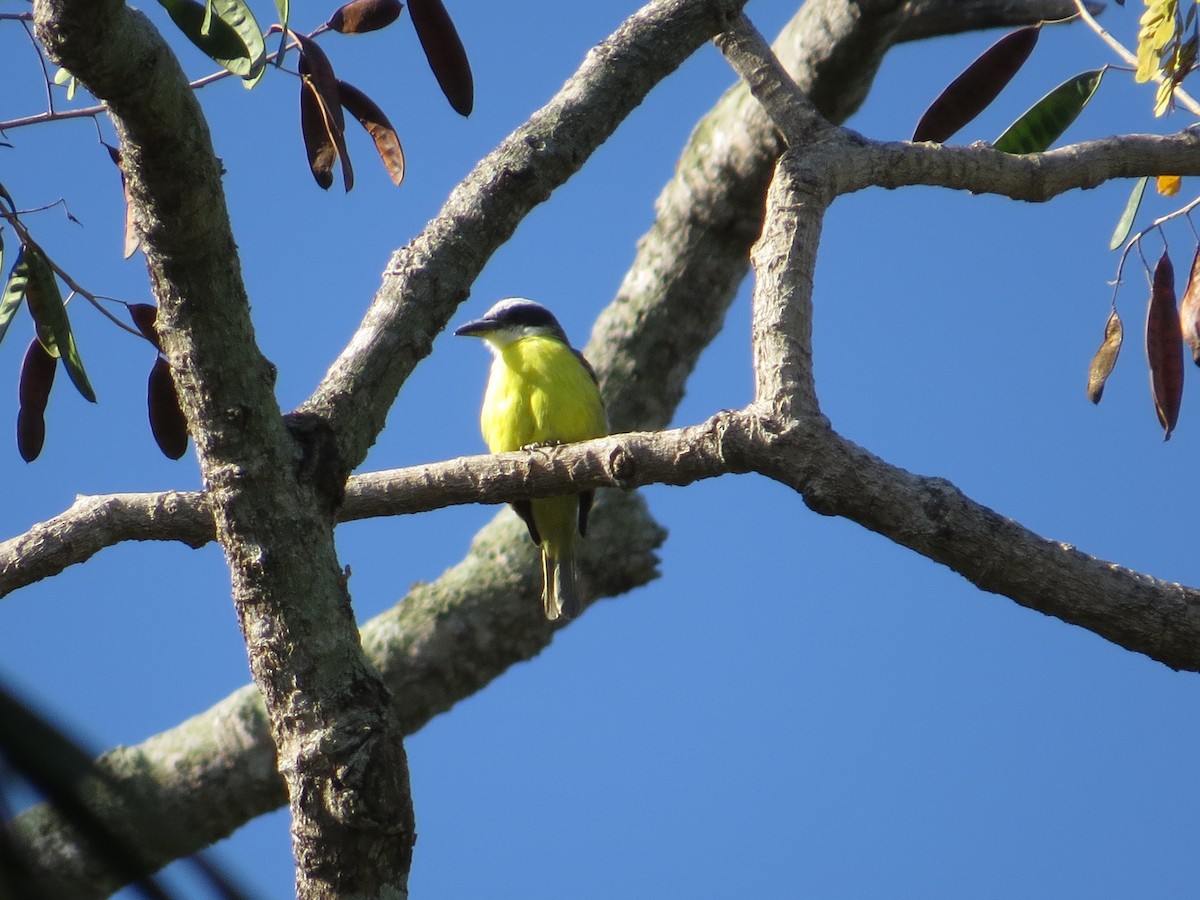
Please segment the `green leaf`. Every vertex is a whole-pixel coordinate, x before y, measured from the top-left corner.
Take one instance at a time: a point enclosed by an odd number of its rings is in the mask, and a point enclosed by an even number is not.
[[[1114,250],[1121,246],[1129,235],[1142,200],[1149,178],[1145,176],[1137,180],[1132,190],[1124,210],[1110,240],[1109,249]]]
[[[96,402],[96,396],[83,367],[57,281],[48,261],[37,245],[29,244],[24,248],[28,275],[26,298],[37,328],[38,336],[46,350],[51,355],[62,359],[70,379],[82,396],[91,402]]]
[[[53,79],[54,84],[60,86],[66,86],[66,96],[69,101],[74,99],[77,86],[77,81],[73,75],[66,69],[60,67],[56,72]]]
[[[290,14],[290,0],[275,0],[281,31],[281,35],[279,49],[277,52],[275,62],[276,67],[281,67],[283,63],[286,49]]]
[[[213,0],[213,4],[218,16],[235,30],[242,40],[249,52],[251,63],[249,73],[242,75],[246,89],[252,88],[261,78],[265,70],[266,47],[262,32],[253,14],[245,0]]]
[[[1107,67],[1082,73],[1064,82],[1042,98],[1007,129],[993,144],[994,149],[1011,154],[1022,154],[1042,152],[1048,149],[1074,121],[1094,94]]]
[[[212,10],[216,15],[210,18],[208,5],[197,0],[157,0],[167,11],[177,26],[199,49],[227,70],[242,77],[247,87],[255,85],[265,70],[265,45],[261,31],[251,11],[243,0],[210,0]]]
[[[12,319],[24,300],[28,281],[28,272],[24,257],[24,246],[18,252],[17,258],[5,287],[3,294],[0,298],[0,341],[2,341],[7,331]]]

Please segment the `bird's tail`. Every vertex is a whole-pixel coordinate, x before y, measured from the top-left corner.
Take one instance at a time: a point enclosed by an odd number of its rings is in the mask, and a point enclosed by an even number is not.
[[[580,605],[576,577],[574,557],[566,555],[551,555],[544,544],[542,556],[543,584],[543,598],[545,614],[548,620],[553,621],[560,617],[573,618],[580,613]]]

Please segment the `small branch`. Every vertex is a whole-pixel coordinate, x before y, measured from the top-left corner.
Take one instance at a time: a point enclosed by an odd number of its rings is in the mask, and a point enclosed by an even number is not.
[[[1073,0],[908,0],[907,6],[908,14],[900,27],[899,40],[910,41],[990,28],[1022,26],[1042,22],[1062,24],[1077,11]],[[1099,0],[1089,0],[1086,6],[1090,12],[1098,14],[1108,6]]]
[[[1156,219],[1131,237],[1126,244],[1120,257],[1115,278],[1112,283],[1114,288],[1112,306],[1116,308],[1116,296],[1123,283],[1123,272],[1128,257],[1132,249],[1136,246],[1141,254],[1141,241],[1149,234],[1175,218],[1182,216],[1187,217],[1190,224],[1190,212],[1200,204],[1200,197],[1197,197],[1183,207]],[[1143,262],[1149,272],[1149,267],[1143,255]]]
[[[656,434],[619,435],[545,452],[468,456],[449,461],[352,476],[347,484],[345,500],[337,518],[341,522],[419,513],[450,506],[478,503],[500,504],[532,496],[550,496],[579,487],[618,487],[626,490],[650,482],[680,484],[729,471],[715,467],[712,457],[697,453],[691,467],[678,468],[654,452],[643,453],[643,463],[636,471],[630,468],[629,447],[663,446],[717,429],[716,422],[668,433],[661,441]],[[0,544],[0,597],[89,559],[103,548],[133,540],[178,541],[197,548],[215,539],[214,525],[203,494],[196,492],[141,493],[79,497],[68,510]],[[575,457],[576,447],[583,447],[583,463]]]
[[[1137,69],[1138,65],[1137,57],[1100,25],[1091,14],[1082,0],[1073,0],[1077,9],[1080,19],[1087,24],[1100,39],[1105,43],[1127,64]],[[1200,103],[1182,88],[1177,86],[1172,93],[1177,102],[1195,115],[1200,115]],[[1165,80],[1161,72],[1157,72],[1154,77],[1155,84],[1160,83]]]
[[[812,102],[798,87],[761,34],[744,13],[736,18],[729,29],[716,37],[715,42],[731,66],[747,85],[751,93],[793,147],[812,140],[822,131],[832,131],[833,127],[820,114]]]
[[[94,118],[107,113],[107,106],[100,104],[70,110],[54,111],[52,99],[48,99],[49,111],[6,121],[0,121],[0,132],[35,125],[84,117]],[[190,88],[198,90],[232,76],[233,73],[225,69],[219,69],[188,83]],[[299,45],[294,41],[265,56],[265,63],[269,65]],[[314,37],[328,30],[323,24],[307,36]],[[50,80],[43,61],[43,73],[46,78],[49,93]],[[22,14],[31,22],[32,14]]]
[[[927,185],[1003,196],[1031,202],[1045,202],[1067,191],[1093,188],[1113,179],[1153,176],[1162,172],[1183,175],[1200,175],[1200,136],[1189,131],[1173,135],[1128,135],[1081,142],[1043,153],[1015,155],[998,152],[981,143],[967,147],[895,142],[874,142],[847,131],[842,143],[822,148],[832,162],[839,153],[851,157],[849,164],[835,166],[839,195],[874,186],[893,188],[908,185]]]
[[[142,336],[138,330],[118,318],[108,311],[100,301],[102,297],[84,288],[48,254],[43,250],[43,254],[51,268],[73,293],[82,296],[103,315],[120,328],[138,337]],[[10,212],[0,206],[0,217],[7,221],[17,234],[22,244],[33,244],[41,248],[20,220],[20,214],[14,211]]]
[[[822,418],[806,418],[786,426],[753,406],[738,412],[723,412],[700,424],[664,432],[620,434],[542,452],[481,455],[352,478],[340,521],[412,513],[467,503],[500,503],[533,496],[549,496],[584,487],[615,487],[625,491],[649,484],[683,485],[727,474],[757,472],[792,487],[820,514],[843,516],[953,568],[984,590],[1004,594],[1021,604],[1087,628],[1112,641],[1178,669],[1200,672],[1200,591],[1133,572],[1042,537],[966,497],[946,480],[919,476],[891,466],[829,430]],[[55,523],[69,530],[56,533],[48,551],[38,551],[39,540],[48,538],[49,526],[0,545],[0,588],[10,590],[16,561],[14,541],[22,541],[33,555],[28,564],[48,564],[39,554],[69,553],[70,540],[94,529],[111,537],[118,526],[128,530],[124,539],[162,539],[167,533],[196,546],[212,537],[199,494],[132,495],[81,500]],[[527,577],[531,592],[537,590],[532,567],[521,576],[505,567],[492,577]]]
[[[53,115],[54,109],[52,83],[44,56],[41,52],[41,48],[34,35],[31,27],[32,15],[28,20],[22,21],[22,25],[38,60],[42,72],[46,93],[47,110]]]

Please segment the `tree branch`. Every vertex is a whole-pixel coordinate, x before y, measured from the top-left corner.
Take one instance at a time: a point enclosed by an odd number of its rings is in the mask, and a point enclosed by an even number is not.
[[[764,198],[773,167],[785,147],[779,133],[741,81],[698,123],[681,155],[675,175],[658,196],[654,226],[639,240],[636,257],[613,302],[597,320],[585,352],[599,371],[611,422],[619,431],[664,428],[683,395],[685,382],[703,349],[719,331],[728,308],[749,267],[749,249],[762,231]],[[885,52],[897,43],[940,35],[1066,17],[1075,10],[1070,0],[871,0],[807,0],[772,45],[782,65],[822,116],[834,123],[842,122],[861,105]],[[639,359],[658,359],[659,365],[630,379]]]
[[[410,735],[432,718],[472,694],[514,664],[539,654],[558,630],[541,615],[538,570],[521,522],[506,510],[477,535],[466,558],[434,583],[417,585],[391,609],[362,626],[363,647],[393,693],[395,715]],[[226,836],[247,821],[286,802],[285,786],[277,771],[270,730],[260,694],[250,684],[201,714],[136,746],[115,748],[99,759],[127,803],[97,812],[145,852],[151,869],[194,852]],[[580,545],[580,585],[588,598],[619,595],[658,576],[656,549],[666,539],[638,496],[610,491],[600,493],[591,523],[592,537]],[[23,812],[11,825],[12,840],[48,897],[103,898],[121,885],[46,803]]]
[[[695,357],[719,326],[730,296],[744,274],[748,249],[761,223],[761,203],[770,171],[781,147],[767,119],[758,112],[760,126],[746,124],[754,105],[741,88],[743,108],[730,107],[698,128],[691,147],[698,155],[680,164],[680,177],[660,199],[659,240],[647,241],[617,301],[593,334],[593,346],[603,341],[603,352],[588,351],[600,361],[616,422],[624,427],[662,425],[670,416]],[[407,601],[385,616],[389,624],[364,629],[363,641],[392,687],[400,690],[395,712],[407,731],[476,689],[508,665],[541,647],[496,645],[487,665],[478,666],[456,650],[461,636],[487,634],[476,618],[499,602],[471,604],[481,589],[513,602],[511,615],[526,618],[536,611],[532,559],[515,520],[505,513],[477,539],[467,560],[432,587],[417,589],[421,603]],[[617,437],[517,460],[495,457],[485,462],[513,465],[521,490],[561,492],[566,484],[616,483],[630,487],[659,471],[667,480],[757,468],[799,489],[819,512],[833,511],[824,492],[826,475],[817,451],[830,452],[830,465],[838,461],[831,447],[853,447],[829,438],[825,422],[810,417],[788,430],[754,407],[737,414],[724,414],[687,432]],[[913,31],[896,4],[813,0],[799,14],[813,26],[800,51],[799,28],[792,33],[796,56],[807,66],[808,89],[824,113],[838,119],[857,103],[887,46]],[[249,775],[257,790],[246,786],[235,817],[250,817],[281,802],[278,777],[261,762],[269,740],[262,725],[243,728],[247,741],[226,754],[220,745],[233,729],[257,720],[246,712],[252,693],[246,690],[223,705],[221,716],[201,716],[213,739],[202,750],[225,758],[222,763]],[[194,811],[203,812],[227,802],[218,778],[188,785],[163,771],[164,783],[153,785],[133,821],[152,823],[161,803],[184,796]],[[395,308],[375,310],[366,323],[375,330],[350,347],[348,355],[377,341],[410,341],[389,349],[410,352],[413,361],[425,352],[440,314],[405,320],[418,328],[405,338],[389,338],[378,328],[389,316],[397,323],[407,315]],[[460,477],[474,498],[508,499],[509,483],[471,468],[471,460],[442,464],[458,468],[440,488]],[[593,591],[605,590],[606,580],[629,572],[624,557],[594,566],[584,559],[583,580]],[[323,384],[322,401],[351,421],[354,394],[328,390],[347,374],[335,366]],[[78,870],[78,846],[35,855],[48,872]],[[365,414],[361,434],[344,445],[371,440],[384,415],[377,403]],[[629,529],[625,517],[614,517],[621,524],[602,541],[584,542],[586,554],[610,545],[617,548]],[[678,308],[662,301],[665,296],[688,300],[696,324],[679,329]],[[686,334],[671,343],[667,360],[655,353],[665,339],[665,320]],[[993,10],[1011,3],[940,4],[942,14],[956,6]],[[38,832],[31,824],[43,810],[22,816],[23,834]],[[737,137],[724,146],[712,129],[728,128]],[[190,835],[198,846],[225,832],[206,826],[209,837]],[[428,283],[413,276],[408,283],[417,297]],[[849,480],[855,471],[843,461],[844,471],[834,466],[830,471]],[[944,487],[945,482],[917,479],[918,487]],[[419,270],[422,262],[409,251],[402,259]],[[984,515],[963,498],[966,505],[955,513]],[[864,522],[876,522],[880,511],[861,511]],[[463,677],[446,678],[446,666],[456,667]],[[625,502],[634,499],[612,494],[605,502]],[[441,250],[454,265],[462,261],[448,250]],[[468,205],[461,210],[471,219],[479,212]],[[176,848],[163,855],[163,862],[184,850]],[[748,133],[759,126],[760,146]],[[448,227],[443,241],[459,237]],[[429,488],[418,481],[414,497]],[[394,389],[385,384],[381,392],[394,397]],[[421,479],[429,481],[429,467],[422,467]],[[539,466],[548,466],[544,484]],[[946,21],[963,19],[951,11]],[[362,369],[352,376],[366,380]],[[672,438],[689,442],[672,446]],[[417,658],[432,660],[427,668]]]
[[[256,685],[265,698],[280,768],[288,783],[298,896],[404,895],[415,834],[404,746],[385,686],[365,659],[333,539],[333,514],[347,473],[323,430],[310,422],[285,423],[274,398],[272,368],[257,347],[215,154],[205,120],[175,56],[145,16],[116,0],[37,0],[34,8],[38,36],[52,59],[72,72],[107,107],[121,142],[121,159],[158,308],[156,326],[196,448],[215,529],[230,570],[233,599]]]
[[[1075,0],[960,0],[910,0],[907,4],[909,14],[900,28],[898,38],[903,42],[978,30],[982,28],[1023,26],[1039,21],[1054,21],[1066,19],[1076,13]],[[1098,15],[1107,7],[1107,3],[1089,0],[1084,5],[1092,15]]]

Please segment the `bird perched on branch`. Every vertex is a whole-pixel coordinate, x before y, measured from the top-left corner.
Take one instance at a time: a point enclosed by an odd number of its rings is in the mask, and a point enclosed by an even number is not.
[[[563,329],[548,309],[530,300],[510,297],[498,302],[480,318],[456,328],[455,335],[483,338],[494,355],[480,416],[482,434],[491,452],[499,453],[585,440],[607,434],[607,420],[594,371],[582,355],[571,347]],[[574,561],[575,532],[584,536],[594,492],[588,490],[577,495],[519,501],[512,504],[527,526],[531,539],[541,548],[544,610],[548,620],[573,616],[580,612]]]

